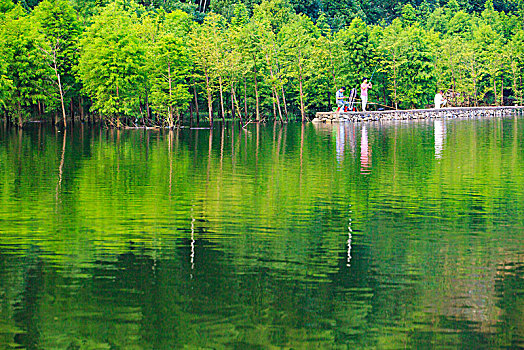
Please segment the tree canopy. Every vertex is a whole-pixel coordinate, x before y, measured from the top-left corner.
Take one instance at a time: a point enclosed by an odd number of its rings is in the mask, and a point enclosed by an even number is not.
[[[0,5],[0,104],[4,117],[21,125],[32,118],[48,119],[66,124],[67,119],[100,120],[114,126],[129,125],[163,125],[172,127],[185,120],[240,118],[258,120],[273,118],[282,122],[292,119],[307,120],[314,112],[333,108],[334,92],[341,86],[357,88],[363,77],[372,78],[371,102],[382,108],[422,108],[431,105],[436,89],[445,90],[452,105],[463,106],[523,104],[524,30],[524,4],[512,1],[451,0],[447,2],[417,1],[408,3],[384,1],[369,3],[359,0],[316,3],[311,1],[265,0],[260,2],[202,1],[183,3],[176,1],[67,1],[63,0],[19,1],[1,0]]]

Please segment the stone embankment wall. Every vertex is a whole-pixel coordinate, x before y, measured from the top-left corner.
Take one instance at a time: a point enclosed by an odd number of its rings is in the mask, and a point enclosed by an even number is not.
[[[392,120],[408,120],[417,119],[440,118],[464,118],[487,117],[500,117],[514,115],[518,115],[522,116],[524,111],[524,106],[500,106],[498,107],[458,107],[435,109],[396,110],[380,111],[354,112],[342,112],[337,116],[336,112],[318,112],[312,122],[318,122],[367,121]]]

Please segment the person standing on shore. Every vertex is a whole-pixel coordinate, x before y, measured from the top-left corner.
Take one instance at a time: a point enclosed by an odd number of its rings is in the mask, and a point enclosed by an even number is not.
[[[370,81],[368,84],[368,80],[365,76],[362,80],[361,89],[361,95],[362,107],[362,111],[366,111],[366,107],[368,99],[368,89],[372,88],[372,85]]]
[[[441,90],[437,92],[434,99],[435,109],[439,109],[446,104],[447,100],[444,100],[443,97],[443,90]]]

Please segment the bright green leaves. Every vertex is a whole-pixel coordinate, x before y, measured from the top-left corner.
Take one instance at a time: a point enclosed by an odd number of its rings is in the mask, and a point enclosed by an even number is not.
[[[433,46],[439,37],[431,32],[426,31],[417,25],[404,26],[400,21],[395,20],[391,26],[387,27],[384,31],[379,50],[383,53],[383,67],[389,72],[388,76],[389,84],[389,96],[395,107],[406,108],[420,108],[429,103],[434,95],[435,85],[435,80],[433,68]]]
[[[134,30],[137,20],[136,16],[129,13],[120,6],[114,3],[107,6],[99,15],[94,18],[94,22],[87,30],[85,35],[81,41],[81,55],[78,67],[78,72],[86,92],[93,102],[93,108],[105,115],[117,117],[116,123],[119,123],[118,116],[122,115],[137,116],[139,112],[139,98],[143,90],[144,76],[143,72],[144,54],[144,49]]]
[[[20,5],[18,5],[6,13],[0,31],[0,36],[2,40],[0,47],[3,64],[0,65],[0,69],[3,69],[3,75],[0,70],[0,88],[7,89],[2,91],[2,98],[8,112],[17,118],[17,122],[21,126],[30,115],[27,107],[39,101],[46,100],[48,96],[49,83],[42,78],[49,75],[49,68],[44,62],[40,51],[37,46],[37,35],[32,22]]]
[[[152,108],[162,116],[169,126],[173,128],[175,121],[175,115],[178,119],[181,113],[188,103],[191,97],[189,93],[189,87],[186,80],[190,70],[190,64],[187,48],[183,39],[189,32],[189,16],[182,12],[178,11],[168,15],[163,24],[163,30],[154,44],[148,55],[146,70],[151,89],[151,93],[150,97]]]

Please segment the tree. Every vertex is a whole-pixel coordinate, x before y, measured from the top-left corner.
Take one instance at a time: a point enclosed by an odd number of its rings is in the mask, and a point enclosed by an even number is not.
[[[56,88],[61,103],[62,115],[64,126],[67,126],[65,106],[64,99],[67,92],[75,83],[75,78],[72,69],[77,62],[77,45],[80,28],[73,9],[68,1],[64,0],[44,0],[37,6],[33,12],[33,17],[38,24],[37,29],[40,35],[40,40],[38,46],[48,64],[54,73],[52,77],[48,77]]]
[[[523,97],[522,74],[524,63],[524,30],[518,30],[514,35],[512,39],[508,44],[507,52],[505,50],[505,55],[508,60],[510,65],[511,79],[511,85],[515,101],[516,104],[523,105],[524,103]]]
[[[121,126],[120,115],[136,117],[139,113],[139,97],[144,87],[143,65],[144,59],[144,49],[134,30],[135,25],[138,21],[137,16],[131,11],[124,10],[123,6],[117,3],[112,3],[102,10],[100,14],[94,17],[94,22],[87,30],[80,44],[81,52],[78,68],[78,73],[87,94],[93,101],[93,109],[97,110],[102,114],[110,117],[109,122],[118,127]]]
[[[304,84],[307,79],[311,76],[312,72],[310,69],[309,62],[314,53],[312,46],[313,41],[316,35],[318,37],[319,33],[310,19],[302,15],[297,15],[293,20],[288,22],[282,29],[283,53],[284,51],[288,66],[287,75],[293,80],[298,82],[298,88],[301,118],[302,122],[306,122],[306,106]]]
[[[18,5],[6,13],[3,24],[0,28],[0,36],[4,41],[2,46],[0,55],[3,59],[3,65],[6,73],[1,79],[5,89],[9,86],[14,89],[10,91],[3,90],[3,100],[8,112],[14,114],[17,119],[18,126],[22,128],[23,122],[29,118],[30,112],[25,108],[32,105],[38,101],[44,101],[48,102],[49,95],[48,91],[49,87],[41,77],[50,75],[49,69],[42,59],[41,53],[37,47],[37,34],[33,27],[32,22],[20,5]]]
[[[166,116],[168,126],[172,128],[175,122],[174,117],[177,116],[177,124],[179,123],[181,113],[189,101],[191,97],[188,90],[187,78],[190,67],[187,51],[183,38],[188,32],[188,24],[189,16],[185,13],[181,11],[176,11],[167,15],[162,27],[163,30],[155,43],[152,56],[148,60],[148,76],[151,81],[151,101],[153,109]]]
[[[223,17],[215,14],[208,15],[205,21],[202,25],[198,25],[194,27],[191,33],[191,40],[190,44],[192,55],[194,58],[194,63],[197,67],[204,75],[206,86],[209,121],[213,124],[213,91],[218,80],[220,89],[221,105],[223,112],[223,81],[222,83],[223,72],[224,38],[225,22]]]
[[[381,47],[386,54],[384,60],[387,70],[393,73],[391,76],[392,83],[389,88],[392,93],[392,98],[395,103],[396,108],[398,104],[403,108],[407,108],[422,107],[430,103],[434,95],[435,87],[435,78],[433,73],[434,65],[433,50],[432,46],[438,39],[434,33],[426,31],[417,24],[410,26],[403,26],[401,22],[397,19],[393,24],[385,29]]]
[[[369,31],[365,23],[361,19],[357,18],[351,22],[350,26],[338,32],[336,35],[337,44],[335,46],[336,66],[335,70],[338,74],[337,78],[341,83],[355,88],[359,87],[362,77],[366,76],[370,77],[376,65],[375,55],[375,51],[371,44],[369,36]]]

